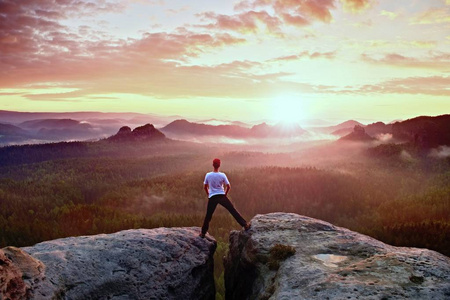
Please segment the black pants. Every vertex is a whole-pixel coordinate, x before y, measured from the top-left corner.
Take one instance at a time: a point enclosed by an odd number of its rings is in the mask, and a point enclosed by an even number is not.
[[[239,224],[243,227],[245,226],[247,222],[245,220],[235,208],[233,204],[225,195],[221,194],[219,195],[215,195],[209,198],[208,202],[206,215],[204,221],[202,228],[202,232],[204,235],[208,231],[209,225],[210,222],[213,214],[218,204],[222,205],[225,208],[229,211]]]

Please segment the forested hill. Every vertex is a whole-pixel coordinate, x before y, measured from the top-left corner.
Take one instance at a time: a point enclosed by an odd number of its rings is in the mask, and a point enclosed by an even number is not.
[[[423,116],[411,119],[401,122],[394,123],[392,127],[393,136],[398,139],[406,140],[424,148],[433,148],[442,145],[450,145],[450,114],[433,117],[429,117]]]
[[[163,147],[170,145],[177,147],[188,147],[188,143],[175,141],[168,139],[159,131],[153,127],[153,125],[148,124],[137,128],[132,131],[121,128],[117,134],[109,138],[93,142],[63,142],[31,145],[9,146],[0,148],[0,166],[16,165],[27,163],[33,163],[50,160],[72,158],[89,157],[141,155],[149,152],[156,153]]]

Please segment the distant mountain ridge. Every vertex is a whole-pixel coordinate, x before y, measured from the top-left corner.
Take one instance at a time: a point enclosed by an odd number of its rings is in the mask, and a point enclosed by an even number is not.
[[[122,153],[132,153],[150,147],[161,145],[174,145],[176,142],[166,138],[165,135],[158,130],[151,124],[147,124],[142,126],[137,127],[133,130],[127,126],[123,126],[116,134],[104,139],[93,141],[75,141],[51,143],[16,145],[0,147],[0,167],[3,166],[44,161],[51,159],[60,159],[82,157],[100,157],[104,155],[116,155]]]
[[[19,136],[28,134],[27,131],[17,126],[12,125],[10,124],[6,124],[0,123],[0,135],[19,135]]]
[[[364,125],[354,120],[349,120],[334,126],[322,127],[312,127],[307,130],[298,125],[288,125],[281,123],[271,125],[264,122],[253,126],[239,122],[224,121],[217,119],[211,119],[203,120],[206,124],[193,122],[183,119],[178,119],[159,129],[160,133],[174,139],[187,140],[193,139],[198,142],[215,140],[219,143],[228,143],[229,139],[242,140],[301,137],[307,139],[315,136],[315,132],[319,138],[323,134],[344,137],[353,133],[355,126],[364,127],[364,132],[371,137],[386,141],[390,139],[400,142],[409,142],[424,148],[432,148],[441,145],[450,145],[450,115],[444,115],[433,117],[423,116],[387,124],[380,122]],[[111,119],[112,116],[128,116],[133,120],[128,124],[133,124],[141,118],[147,119],[148,115],[140,114],[100,113],[88,112],[66,113],[27,113],[4,111],[0,111],[0,146],[4,145],[44,143],[46,142],[96,140],[105,138],[114,134],[120,126],[124,125],[124,119]],[[82,120],[70,118],[35,118],[46,116],[70,116],[90,117]],[[11,116],[16,116],[14,124],[9,122]],[[22,122],[16,123],[19,119],[24,117],[28,118]],[[368,140],[361,135],[356,137]],[[221,125],[212,125],[217,123],[225,122]],[[143,122],[139,124],[150,124],[150,122]],[[156,132],[154,136],[162,136]],[[206,137],[202,141],[201,137]]]
[[[174,121],[160,129],[163,133],[183,136],[222,136],[236,138],[269,138],[286,137],[299,136],[307,132],[307,131],[302,128],[298,125],[286,126],[279,124],[273,126],[263,123],[255,125],[250,128],[234,125],[210,125],[191,122],[184,119]]]
[[[311,131],[328,134],[332,134],[339,135],[343,132],[346,134],[352,131],[352,130],[356,125],[360,126],[364,126],[364,124],[354,120],[350,120],[343,122],[338,124],[338,125],[322,127],[313,127],[309,128]]]
[[[49,128],[47,129],[53,128],[60,129],[63,127],[73,127],[81,124],[85,124],[83,125],[86,126],[92,127],[87,123],[83,123],[79,121],[71,119],[38,119],[36,120],[31,120],[23,122],[19,124],[19,127],[24,128],[32,129],[39,128]]]
[[[417,146],[424,148],[433,148],[442,145],[450,145],[450,114],[433,117],[425,116],[421,116],[392,124],[392,133],[395,138],[413,143]]]
[[[426,116],[422,116],[390,124],[386,124],[382,122],[377,122],[363,127],[356,125],[351,133],[340,138],[341,141],[369,141],[373,139],[378,135],[383,134],[391,134],[393,139],[398,142],[405,142],[415,146],[421,149],[429,149],[441,146],[450,146],[450,114],[432,117]]]

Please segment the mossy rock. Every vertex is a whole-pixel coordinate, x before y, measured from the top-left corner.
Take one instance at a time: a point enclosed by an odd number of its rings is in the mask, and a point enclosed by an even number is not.
[[[296,252],[295,248],[288,245],[276,244],[269,250],[270,256],[267,264],[270,270],[278,270],[281,262],[285,260],[289,257],[294,255]]]

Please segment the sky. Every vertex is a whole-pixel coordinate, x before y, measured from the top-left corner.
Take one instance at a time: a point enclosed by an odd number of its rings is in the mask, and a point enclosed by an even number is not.
[[[247,0],[239,1],[207,0],[131,0],[127,1],[49,0],[0,0],[0,110],[61,112],[68,111],[136,112],[166,115],[180,115],[187,118],[213,118],[246,121],[263,120],[296,121],[309,119],[336,120],[352,119],[390,121],[424,115],[438,115],[450,112],[450,0]]]

